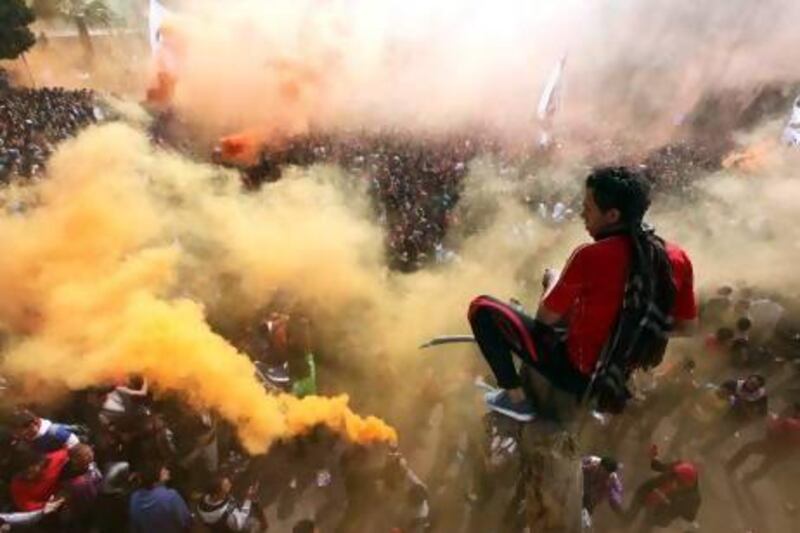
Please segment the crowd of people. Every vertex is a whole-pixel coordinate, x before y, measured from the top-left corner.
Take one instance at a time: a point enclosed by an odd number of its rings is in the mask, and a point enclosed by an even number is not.
[[[4,87],[0,84],[0,184],[16,177],[27,179],[40,176],[44,170],[45,165],[56,144],[72,136],[82,128],[97,121],[100,116],[96,105],[94,93],[89,90],[80,90],[72,91],[61,88],[47,88],[37,89]]]
[[[457,255],[445,238],[460,221],[459,213],[455,208],[463,192],[465,178],[478,158],[491,167],[491,172],[505,181],[506,190],[498,190],[498,194],[514,197],[530,210],[531,217],[549,224],[559,224],[575,218],[580,209],[580,195],[572,190],[552,190],[540,185],[538,178],[554,155],[553,148],[546,150],[536,146],[508,148],[500,138],[486,131],[476,130],[468,133],[427,136],[400,128],[352,133],[312,133],[292,138],[280,146],[265,147],[254,164],[241,169],[243,184],[251,189],[279,179],[283,169],[290,165],[305,166],[320,163],[334,164],[363,181],[372,200],[378,220],[385,230],[387,258],[392,269],[404,272],[414,271],[433,263],[454,260]],[[698,177],[721,168],[728,144],[710,147],[687,140],[657,148],[647,153],[620,155],[619,159],[647,170],[655,193],[687,197],[693,193],[693,182]],[[221,162],[220,148],[216,147],[212,160]]]
[[[179,397],[156,395],[145,378],[130,376],[118,382],[74,392],[68,400],[41,417],[41,407],[20,405],[3,410],[0,420],[0,527],[13,530],[103,532],[107,531],[160,532],[214,531],[225,532],[295,531],[301,533],[324,531],[362,532],[366,519],[396,526],[399,531],[423,531],[429,523],[428,490],[396,446],[367,446],[352,445],[321,426],[307,435],[274,445],[266,455],[251,457],[238,444],[234,428],[210,412],[192,412]],[[304,395],[316,392],[309,321],[302,317],[270,309],[250,328],[242,348],[252,359],[266,391]],[[9,383],[5,395],[13,395],[14,385]]]
[[[329,163],[338,165],[363,181],[373,202],[379,222],[386,230],[387,255],[392,268],[401,271],[412,271],[432,262],[446,260],[452,256],[445,247],[445,235],[454,222],[453,209],[460,197],[463,178],[467,175],[469,161],[479,155],[497,154],[499,150],[497,142],[486,135],[458,135],[423,137],[398,129],[374,132],[314,134],[291,139],[285,147],[265,149],[256,164],[244,170],[244,180],[248,187],[257,187],[264,182],[279,179],[282,168],[288,165],[306,166],[317,163]]]
[[[775,466],[793,468],[800,453],[800,398],[796,384],[798,359],[796,317],[789,309],[789,303],[746,287],[724,286],[704,300],[701,309],[701,333],[690,343],[693,355],[670,361],[652,375],[638,375],[635,399],[624,414],[611,420],[601,419],[603,435],[595,444],[600,450],[613,450],[630,441],[664,441],[668,456],[680,458],[673,461],[673,465],[681,465],[689,482],[666,483],[668,489],[681,491],[681,498],[664,498],[653,490],[665,480],[645,482],[637,491],[631,506],[650,510],[649,525],[664,527],[677,519],[698,529],[697,517],[700,506],[700,472],[723,477],[732,489],[750,494],[753,484],[770,475],[780,494],[790,494],[789,484],[796,472],[781,476]],[[606,458],[615,467],[603,472],[604,478],[617,471],[616,455]],[[608,481],[604,490],[621,491],[621,481]],[[627,511],[619,513],[623,524],[634,516]],[[789,499],[783,502],[790,511],[797,504]],[[584,505],[585,513],[591,513],[595,504]],[[585,479],[595,479],[598,474],[590,473]],[[746,462],[758,458],[757,462],[745,467]],[[598,492],[596,483],[588,490]],[[613,495],[600,491],[607,498]]]
[[[210,412],[193,412],[177,397],[154,395],[146,378],[126,375],[116,382],[72,393],[58,408],[15,405],[0,417],[0,528],[52,531],[290,531],[386,531],[409,533],[437,530],[473,532],[488,530],[492,506],[501,508],[499,531],[523,531],[519,498],[513,482],[520,465],[520,422],[498,414],[476,415],[468,398],[475,395],[470,375],[452,397],[437,396],[445,412],[430,474],[419,475],[410,450],[417,445],[363,447],[349,444],[322,428],[288,442],[278,443],[265,456],[251,457],[238,445],[233,428]],[[580,465],[583,475],[582,519],[586,528],[665,527],[677,521],[697,530],[705,479],[717,466],[737,484],[751,485],[768,477],[782,483],[780,467],[790,466],[800,450],[800,402],[794,385],[800,336],[794,303],[746,286],[729,285],[701,298],[700,333],[693,337],[685,357],[669,359],[653,372],[635,374],[633,394],[623,414],[594,414],[595,434]],[[370,193],[378,219],[386,231],[387,253],[392,268],[405,273],[454,257],[444,238],[457,222],[455,209],[471,162],[484,155],[500,162],[497,171],[523,175],[522,164],[503,154],[498,142],[482,134],[425,139],[401,132],[309,135],[261,155],[257,164],[242,171],[246,188],[279,178],[284,166],[335,163],[357,178]],[[100,118],[91,91],[5,89],[0,96],[0,178],[39,176],[55,144]],[[264,389],[302,396],[318,391],[316,363],[310,322],[295,310],[266,309],[235,344],[251,357]],[[663,192],[690,189],[683,167],[716,168],[720,159],[685,146],[656,150],[645,162]],[[545,195],[526,198],[533,215],[559,224],[580,210],[579,199]],[[644,441],[666,443],[651,447],[648,454],[627,454],[626,446]],[[427,405],[420,416],[426,431],[435,406]],[[624,489],[636,478],[642,481],[629,498]],[[753,458],[760,459],[755,469],[744,467]],[[604,501],[616,517],[604,515]],[[13,383],[3,393],[13,396]],[[655,472],[646,476],[645,463]]]

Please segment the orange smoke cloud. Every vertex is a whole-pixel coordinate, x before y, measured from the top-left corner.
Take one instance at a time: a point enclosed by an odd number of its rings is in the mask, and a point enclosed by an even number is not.
[[[221,150],[221,155],[224,161],[229,162],[246,165],[255,163],[261,147],[266,139],[266,135],[261,130],[252,129],[238,133],[226,136],[220,139],[219,145]]]
[[[275,0],[268,2],[256,0],[189,0],[172,4],[180,14],[169,22],[180,36],[181,63],[173,105],[181,116],[212,138],[255,127],[268,128],[266,142],[274,135],[289,137],[312,130],[349,130],[377,127],[440,131],[472,126],[499,126],[505,134],[531,140],[539,134],[533,120],[541,92],[553,67],[566,51],[569,55],[562,106],[553,125],[559,135],[584,139],[618,137],[635,148],[660,145],[675,133],[676,118],[687,115],[706,93],[719,89],[792,78],[798,38],[793,24],[800,7],[790,0],[768,0],[756,3],[711,0],[698,7],[693,0],[633,0],[622,6],[615,0],[541,0],[537,2],[465,0],[377,0],[367,1]],[[776,27],[774,20],[788,21]]]
[[[321,423],[357,442],[396,441],[396,432],[376,417],[359,417],[349,409],[347,396],[297,398],[287,395],[268,395],[255,378],[253,364],[207,325],[204,306],[181,284],[181,270],[189,264],[201,270],[205,267],[191,260],[173,219],[167,214],[176,207],[155,191],[172,185],[155,171],[166,166],[175,172],[173,185],[182,179],[202,179],[202,170],[151,150],[144,136],[118,124],[94,129],[62,147],[52,160],[49,179],[37,186],[38,201],[23,214],[0,214],[0,236],[6,249],[0,260],[0,325],[12,335],[4,353],[2,370],[17,379],[28,390],[61,385],[73,389],[111,382],[116,376],[133,373],[145,375],[159,390],[179,392],[194,407],[213,410],[237,427],[242,444],[251,452],[263,452],[277,439],[291,438]]]
[[[739,150],[735,150],[730,153],[723,159],[722,164],[723,168],[728,169],[737,169],[749,174],[754,174],[764,170],[768,163],[768,159],[775,150],[777,144],[775,140],[768,140],[758,142],[752,145]]]

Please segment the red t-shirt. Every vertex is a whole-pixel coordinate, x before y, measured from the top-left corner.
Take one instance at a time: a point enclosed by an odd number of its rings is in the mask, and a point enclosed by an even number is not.
[[[614,236],[581,246],[573,252],[556,284],[543,301],[544,307],[557,314],[566,316],[568,323],[567,347],[571,364],[586,375],[591,374],[604,345],[611,332],[621,308],[632,250],[628,238],[624,236]],[[698,316],[694,292],[692,263],[684,251],[676,245],[667,242],[666,249],[672,268],[672,273],[677,292],[672,317],[679,320],[691,320]]]
[[[26,512],[35,511],[43,508],[48,500],[57,490],[61,473],[69,459],[67,449],[62,449],[47,454],[47,462],[38,479],[30,480],[17,476],[12,479],[10,489],[12,499],[17,510]]]

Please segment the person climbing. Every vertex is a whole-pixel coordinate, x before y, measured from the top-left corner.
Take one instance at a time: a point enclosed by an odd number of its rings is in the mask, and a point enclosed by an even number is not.
[[[583,480],[582,521],[585,527],[589,529],[592,525],[592,516],[596,507],[606,499],[612,510],[618,515],[623,515],[623,486],[619,463],[613,457],[602,457],[591,455],[583,458],[581,463]]]
[[[651,445],[651,469],[659,474],[644,482],[636,491],[630,505],[625,513],[625,521],[631,526],[644,510],[645,518],[640,530],[645,531],[653,527],[667,527],[678,519],[683,519],[692,524],[697,529],[696,519],[701,503],[701,497],[699,487],[699,471],[695,463],[685,460],[664,462],[659,459],[657,446]]]
[[[534,419],[534,405],[524,390],[512,356],[512,352],[555,387],[581,398],[589,391],[601,410],[620,412],[629,396],[625,382],[633,369],[655,367],[663,356],[668,334],[684,334],[694,330],[697,316],[692,264],[687,254],[677,245],[666,243],[642,222],[650,203],[648,182],[638,171],[624,167],[595,168],[586,179],[582,216],[587,231],[595,242],[579,246],[572,254],[558,279],[548,270],[543,281],[544,293],[534,319],[511,305],[489,296],[479,296],[470,303],[468,316],[475,338],[501,389],[485,396],[490,409],[523,422]],[[566,325],[566,341],[560,332]]]

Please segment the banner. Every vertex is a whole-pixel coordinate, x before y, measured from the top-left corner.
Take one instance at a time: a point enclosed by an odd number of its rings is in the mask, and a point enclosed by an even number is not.
[[[538,118],[542,121],[547,121],[552,118],[561,105],[561,83],[567,55],[563,55],[556,66],[552,71],[544,90],[540,98],[537,113]]]
[[[160,36],[160,32],[164,19],[170,15],[170,12],[157,0],[150,0],[149,11],[149,37],[152,53],[155,54],[159,46],[161,40]]]

